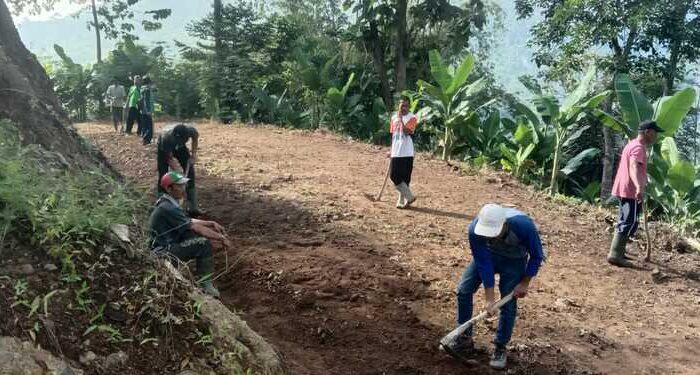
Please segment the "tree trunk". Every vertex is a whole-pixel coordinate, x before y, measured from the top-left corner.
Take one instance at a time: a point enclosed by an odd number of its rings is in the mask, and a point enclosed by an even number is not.
[[[603,126],[602,128],[604,144],[602,178],[600,195],[603,202],[607,200],[610,197],[614,180],[615,149],[614,144],[614,133],[609,127]]]
[[[554,130],[557,132],[557,137],[554,156],[553,159],[553,163],[551,175],[550,186],[550,192],[551,196],[557,195],[559,191],[558,178],[558,174],[561,156],[561,145],[562,143],[561,136],[558,131]]]
[[[217,77],[214,81],[212,89],[213,93],[213,98],[216,103],[216,107],[220,113],[221,109],[221,87],[219,80],[222,76],[221,70],[224,62],[224,56],[222,36],[222,15],[223,7],[222,0],[214,0],[213,5],[213,17],[214,25],[213,23],[214,38],[215,72]],[[219,117],[219,113],[212,114],[212,117]]]
[[[376,21],[372,20],[370,22],[370,28],[369,37],[366,42],[369,44],[372,51],[373,59],[373,64],[379,80],[381,89],[381,93],[385,106],[389,109],[393,108],[393,101],[386,71],[384,45],[383,40],[381,39]]]
[[[96,58],[98,63],[102,63],[101,44],[101,40],[100,29],[97,12],[95,0],[91,0],[91,4],[93,19],[93,25],[95,29],[96,37]]]
[[[396,54],[396,62],[395,66],[396,72],[396,92],[400,93],[407,88],[406,81],[406,57],[408,45],[407,20],[408,0],[397,0],[396,15],[395,25],[397,32],[396,46],[395,50]]]
[[[664,85],[663,96],[673,95],[673,90],[678,63],[679,56],[679,47],[678,45],[679,41],[674,41],[670,53],[669,64],[666,70],[664,80]]]

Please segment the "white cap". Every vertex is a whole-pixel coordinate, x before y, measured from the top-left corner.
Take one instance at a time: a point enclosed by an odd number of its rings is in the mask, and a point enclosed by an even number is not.
[[[497,204],[490,203],[483,206],[479,212],[478,216],[478,220],[474,230],[475,234],[480,236],[492,238],[497,236],[501,233],[503,226],[506,221],[506,208],[503,207]]]

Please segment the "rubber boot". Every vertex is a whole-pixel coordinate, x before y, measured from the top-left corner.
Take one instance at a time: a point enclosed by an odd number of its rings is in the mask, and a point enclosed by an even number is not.
[[[410,187],[408,184],[404,184],[406,185],[406,190],[407,196],[406,194],[407,200],[407,205],[406,203],[407,208],[409,206],[416,201],[417,198],[410,189]]]
[[[193,185],[192,188],[188,187],[186,192],[187,196],[187,212],[189,216],[194,218],[202,216],[205,213],[198,207],[197,190]]]
[[[628,261],[625,257],[625,249],[627,241],[627,236],[621,233],[615,232],[611,245],[610,251],[607,258],[608,263],[620,267],[632,267],[635,265]]]
[[[207,257],[198,259],[197,264],[197,272],[200,279],[200,286],[203,291],[207,294],[213,297],[218,299],[220,296],[220,292],[213,285],[212,279],[211,279],[214,272],[214,261],[213,257]]]
[[[402,209],[406,208],[406,203],[407,201],[404,195],[404,193],[400,187],[400,185],[395,185],[395,187],[399,194],[398,195],[397,203],[396,204],[396,208]]]
[[[398,189],[403,196],[405,200],[405,202],[402,208],[406,208],[407,207],[416,200],[416,198],[410,190],[410,189],[406,183],[403,182],[397,185],[396,184],[397,191]]]

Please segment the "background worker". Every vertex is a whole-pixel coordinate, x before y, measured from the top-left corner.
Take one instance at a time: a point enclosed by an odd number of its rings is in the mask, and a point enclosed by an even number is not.
[[[127,110],[128,110],[126,122],[126,134],[131,134],[134,122],[137,122],[137,134],[141,135],[141,119],[140,108],[142,104],[140,87],[142,82],[141,81],[141,76],[137,75],[132,79],[134,84],[130,87],[127,98]]]
[[[390,131],[392,135],[392,141],[390,167],[390,176],[393,183],[399,194],[396,207],[401,209],[409,207],[417,198],[410,189],[411,179],[415,154],[412,136],[416,129],[418,122],[418,118],[409,111],[407,98],[402,98],[399,103],[397,111],[392,118],[390,124]]]
[[[126,95],[124,87],[118,83],[117,79],[113,78],[111,85],[107,89],[104,96],[105,104],[110,108],[112,116],[113,125],[116,132],[123,131],[121,127],[123,120],[123,108],[125,103]]]
[[[623,150],[611,194],[619,199],[618,217],[607,260],[610,264],[620,267],[632,267],[633,263],[626,259],[626,246],[628,239],[637,232],[639,221],[639,215],[642,210],[642,206],[647,178],[647,160],[646,147],[656,142],[659,133],[665,131],[653,121],[645,121],[640,123],[638,136],[627,144]]]
[[[146,75],[143,79],[143,84],[141,87],[141,95],[143,103],[141,110],[142,136],[144,145],[151,144],[153,135],[153,123],[154,101],[154,94],[155,88],[150,77]]]
[[[197,158],[199,134],[196,128],[192,126],[183,124],[177,125],[164,129],[157,141],[157,159],[158,177],[159,181],[158,190],[160,194],[165,193],[165,191],[160,184],[160,179],[169,171],[182,171],[183,174],[187,174],[188,181],[187,192],[187,213],[193,217],[197,217],[203,214],[198,204],[195,177],[195,165]],[[191,150],[188,150],[187,143],[191,139]]]

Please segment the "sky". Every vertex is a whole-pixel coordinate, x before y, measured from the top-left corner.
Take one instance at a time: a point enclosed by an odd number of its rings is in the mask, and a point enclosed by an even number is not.
[[[77,4],[73,1],[65,0],[59,0],[54,7],[52,11],[44,11],[37,15],[33,15],[26,11],[19,15],[13,15],[13,18],[16,24],[19,25],[29,20],[32,21],[45,21],[53,19],[58,19],[73,15],[79,12],[85,5]]]

